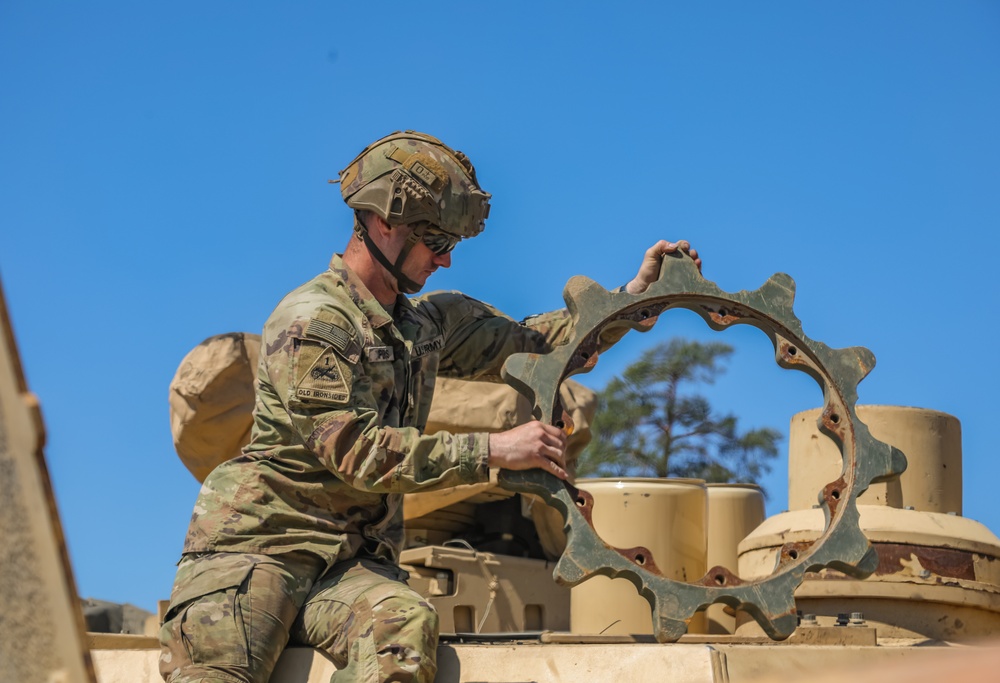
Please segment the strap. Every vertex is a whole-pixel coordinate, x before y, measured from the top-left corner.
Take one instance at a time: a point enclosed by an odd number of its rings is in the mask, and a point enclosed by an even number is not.
[[[401,292],[409,294],[415,293],[420,290],[420,286],[408,278],[401,272],[401,266],[416,240],[421,235],[414,236],[416,229],[411,235],[398,258],[396,264],[391,264],[386,256],[374,243],[371,239],[367,228],[356,214],[356,223],[355,230],[361,237],[368,250],[376,259],[385,268],[396,278]]]

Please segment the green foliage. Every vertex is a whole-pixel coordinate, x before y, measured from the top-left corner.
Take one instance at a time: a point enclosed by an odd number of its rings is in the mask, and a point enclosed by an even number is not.
[[[711,482],[755,482],[770,469],[769,461],[778,454],[777,444],[783,436],[777,430],[766,428],[740,432],[735,415],[717,415],[703,396],[685,391],[688,385],[700,383],[711,384],[724,369],[720,363],[733,353],[733,348],[725,343],[703,343],[678,338],[649,349],[619,377],[613,378],[599,394],[599,410],[592,426],[593,440],[581,455],[577,470],[577,476],[642,476],[699,478]]]

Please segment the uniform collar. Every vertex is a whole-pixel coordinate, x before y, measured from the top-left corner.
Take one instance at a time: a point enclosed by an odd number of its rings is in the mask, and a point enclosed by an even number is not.
[[[343,286],[353,302],[364,314],[369,320],[374,329],[392,323],[393,319],[390,315],[382,306],[362,281],[343,261],[342,254],[334,254],[330,262],[329,268],[340,280],[339,284]],[[400,298],[404,301],[406,306],[410,306],[408,300],[401,295],[397,299],[397,306],[400,305]]]

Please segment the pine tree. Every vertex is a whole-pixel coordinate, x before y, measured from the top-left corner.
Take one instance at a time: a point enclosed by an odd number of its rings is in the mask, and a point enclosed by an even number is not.
[[[619,377],[613,378],[599,394],[599,410],[592,426],[593,440],[581,455],[577,470],[578,476],[636,476],[700,478],[710,482],[737,482],[756,483],[770,468],[768,461],[778,454],[777,444],[783,436],[771,427],[740,432],[737,417],[731,414],[717,415],[703,396],[685,389],[694,383],[711,384],[724,370],[722,363],[734,350],[726,343],[704,343],[677,338],[648,350]]]

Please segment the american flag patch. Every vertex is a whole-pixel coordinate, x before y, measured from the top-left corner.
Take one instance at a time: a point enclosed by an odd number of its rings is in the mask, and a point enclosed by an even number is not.
[[[349,333],[339,327],[327,322],[315,319],[311,319],[306,330],[306,335],[326,341],[342,352],[344,352],[353,339],[353,332]]]

